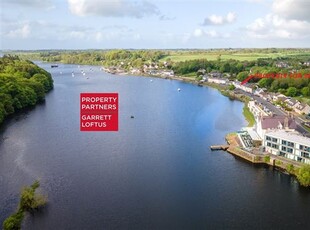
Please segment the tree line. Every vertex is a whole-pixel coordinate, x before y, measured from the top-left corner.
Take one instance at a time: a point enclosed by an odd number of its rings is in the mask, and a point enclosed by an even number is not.
[[[250,83],[257,83],[259,87],[264,88],[270,91],[283,93],[292,97],[302,95],[308,97],[310,96],[310,78],[305,76],[305,75],[309,76],[310,70],[309,65],[305,65],[310,58],[287,57],[283,58],[278,58],[274,59],[270,58],[263,58],[252,61],[222,60],[209,61],[205,59],[197,60],[191,60],[174,63],[171,68],[178,75],[185,75],[191,73],[196,73],[200,76],[203,72],[208,73],[217,72],[223,74],[223,77],[228,77],[231,81],[236,79],[242,82],[251,75],[259,74],[276,76],[278,74],[290,76],[293,73],[296,77],[298,74],[302,76],[301,78],[295,78],[291,77],[283,78],[254,78],[250,80]],[[288,67],[279,67],[279,63],[283,62]]]
[[[45,94],[53,88],[53,81],[50,73],[39,67],[32,62],[27,60],[20,60],[18,56],[5,55],[0,58],[0,125],[7,116],[15,112],[34,105],[45,100]]]

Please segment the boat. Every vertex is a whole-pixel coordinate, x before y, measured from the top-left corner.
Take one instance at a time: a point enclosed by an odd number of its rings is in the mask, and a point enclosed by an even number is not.
[[[181,89],[179,88],[176,90],[181,91]]]
[[[51,68],[55,68],[59,66],[57,64],[53,64],[52,63]]]

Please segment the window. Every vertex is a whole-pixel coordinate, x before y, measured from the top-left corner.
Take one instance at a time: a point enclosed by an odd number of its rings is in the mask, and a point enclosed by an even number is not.
[[[271,141],[271,137],[267,136],[266,135],[266,140]]]
[[[301,157],[297,157],[297,161],[301,162],[305,162],[304,161]]]
[[[286,151],[290,153],[293,153],[293,149],[291,148],[287,148],[287,150]]]
[[[284,151],[286,151],[286,147],[282,146],[281,150],[282,149]]]
[[[276,138],[272,138],[272,142],[273,142],[277,143],[278,139]]]
[[[301,156],[306,158],[310,158],[310,154],[305,152],[301,152]]]
[[[271,143],[269,142],[267,142],[267,146],[270,147],[271,147]]]
[[[289,141],[283,140],[282,140],[281,144],[282,142],[282,144],[290,147],[294,147],[294,143]]]
[[[292,142],[287,142],[287,145],[291,147],[294,147],[294,143]]]
[[[302,145],[300,145],[299,148],[301,150],[306,151],[310,153],[310,147]]]
[[[281,151],[280,150],[279,156],[281,156],[286,157],[286,153],[285,153]]]
[[[274,144],[272,144],[271,147],[277,149],[278,149],[278,145]]]

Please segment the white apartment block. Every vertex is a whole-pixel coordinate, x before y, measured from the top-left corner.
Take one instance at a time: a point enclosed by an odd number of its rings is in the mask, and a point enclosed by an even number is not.
[[[269,132],[265,134],[263,145],[265,147],[265,151],[271,153],[271,154],[285,157],[289,159],[305,163],[310,164],[310,138],[305,137],[292,132],[287,132],[283,130],[279,130],[277,131]]]

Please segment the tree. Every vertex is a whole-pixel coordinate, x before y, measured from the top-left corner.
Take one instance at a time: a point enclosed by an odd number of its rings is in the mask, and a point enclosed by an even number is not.
[[[287,96],[294,97],[296,96],[298,92],[297,89],[298,88],[293,87],[289,87],[286,92]]]
[[[249,72],[248,71],[245,71],[241,72],[237,75],[237,79],[240,81],[242,81],[246,79],[249,75]]]
[[[308,86],[301,89],[301,91],[302,95],[306,97],[309,96],[310,96],[310,89]]]
[[[307,187],[309,187],[310,185],[310,165],[306,165],[302,166],[299,170],[298,175],[297,173],[297,178],[301,185]]]

